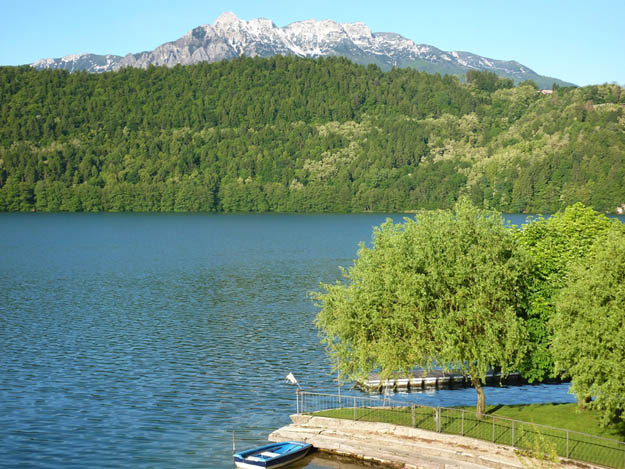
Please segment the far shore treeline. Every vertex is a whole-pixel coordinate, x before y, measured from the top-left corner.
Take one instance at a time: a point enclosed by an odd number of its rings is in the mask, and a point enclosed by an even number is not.
[[[518,85],[487,72],[469,72],[465,84],[454,76],[427,75],[408,68],[382,72],[376,65],[358,66],[340,57],[314,60],[278,56],[266,59],[250,58],[169,68],[128,69],[99,74],[38,71],[28,67],[0,67],[0,211],[82,211],[331,212],[402,211],[451,207],[464,194],[475,204],[507,212],[554,212],[579,201],[600,211],[614,212],[625,203],[625,89],[615,85],[554,89],[552,94],[541,93],[531,81]]]

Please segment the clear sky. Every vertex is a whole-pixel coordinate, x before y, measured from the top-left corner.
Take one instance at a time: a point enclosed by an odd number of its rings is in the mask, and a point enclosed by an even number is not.
[[[229,11],[246,20],[261,17],[272,19],[278,27],[304,19],[333,19],[340,22],[363,21],[374,31],[396,32],[418,43],[429,44],[444,50],[464,50],[495,59],[516,60],[540,74],[555,77],[581,85],[615,82],[625,86],[625,0],[568,0],[482,1],[478,0],[396,1],[314,0],[310,1],[206,0],[0,0],[0,65],[15,65],[33,62],[41,58],[55,57],[84,52],[121,55],[153,49],[162,43],[177,39],[196,26],[213,23],[222,12]]]

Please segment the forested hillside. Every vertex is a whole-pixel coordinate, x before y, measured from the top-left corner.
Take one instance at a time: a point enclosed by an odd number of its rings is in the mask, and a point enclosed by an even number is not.
[[[451,76],[430,75],[405,68],[384,72],[375,66],[362,67],[340,58],[312,60],[277,56],[269,59],[243,58],[211,64],[124,70],[100,74],[37,71],[29,67],[0,67],[0,211],[402,211],[423,208],[451,207],[460,194],[468,194],[475,203],[510,212],[550,212],[579,201],[602,211],[614,211],[625,203],[625,90],[615,85],[555,89],[552,95],[541,95],[532,83],[514,84],[487,72],[470,73],[466,85]]]

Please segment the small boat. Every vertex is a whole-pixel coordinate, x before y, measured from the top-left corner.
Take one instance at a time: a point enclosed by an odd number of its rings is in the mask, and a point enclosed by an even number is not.
[[[254,469],[259,468],[274,468],[283,467],[296,461],[305,456],[313,445],[308,443],[288,441],[290,442],[273,443],[234,454],[234,461],[236,466],[240,468]]]

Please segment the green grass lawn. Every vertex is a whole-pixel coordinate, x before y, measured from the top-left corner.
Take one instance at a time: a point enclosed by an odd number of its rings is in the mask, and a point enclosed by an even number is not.
[[[481,419],[477,419],[473,408],[463,408],[441,409],[440,416],[437,420],[436,410],[428,407],[365,407],[334,409],[317,412],[313,415],[362,421],[383,422],[466,436],[527,449],[535,448],[539,446],[545,450],[556,452],[561,456],[619,468],[625,468],[625,445],[617,443],[624,440],[622,429],[615,427],[604,428],[599,425],[598,413],[591,411],[578,411],[576,404],[535,404],[531,405],[501,406],[487,406],[487,414]],[[610,439],[604,440],[565,431],[570,430]],[[558,429],[539,427],[534,424],[547,425]]]
[[[625,426],[615,426],[601,427],[600,422],[600,415],[598,411],[590,410],[581,411],[575,403],[569,404],[539,404],[495,406],[487,406],[486,410],[487,414],[528,422],[566,429],[619,440],[625,442]],[[475,411],[475,407],[464,407],[468,410]]]

